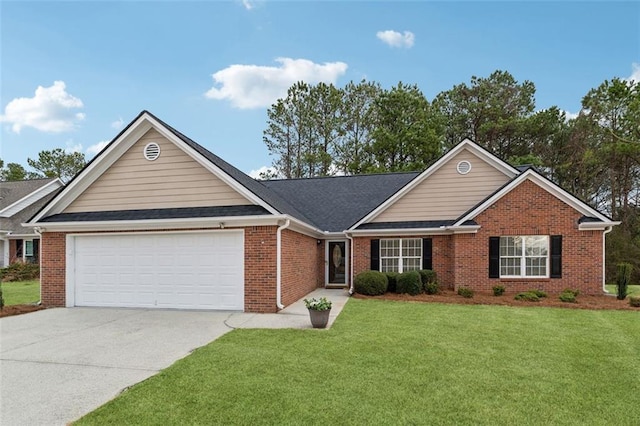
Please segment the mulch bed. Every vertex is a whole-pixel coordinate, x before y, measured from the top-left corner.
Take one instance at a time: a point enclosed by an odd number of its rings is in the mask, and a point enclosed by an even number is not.
[[[361,299],[371,299],[429,303],[440,303],[474,305],[491,305],[514,306],[520,307],[527,306],[555,307],[573,309],[610,310],[635,310],[640,312],[640,308],[629,306],[629,300],[619,300],[613,295],[579,295],[576,299],[576,303],[568,303],[560,301],[557,294],[549,294],[547,298],[542,298],[537,302],[519,301],[514,299],[515,294],[505,294],[501,296],[494,296],[490,294],[477,293],[471,298],[465,298],[450,290],[446,290],[437,295],[432,295],[422,294],[414,296],[403,294],[387,293],[381,296],[367,296],[354,293],[354,297]]]
[[[45,309],[43,306],[39,305],[25,304],[20,305],[16,305],[6,306],[0,311],[0,317],[6,317],[10,316],[23,314]]]

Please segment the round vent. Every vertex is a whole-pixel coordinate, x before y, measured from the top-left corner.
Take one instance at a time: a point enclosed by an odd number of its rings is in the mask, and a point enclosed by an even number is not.
[[[160,155],[160,148],[158,144],[154,142],[151,142],[146,145],[144,149],[144,156],[147,160],[152,161],[156,160]]]
[[[470,162],[465,160],[464,161],[460,161],[457,165],[456,169],[459,174],[465,175],[469,173],[472,167]]]

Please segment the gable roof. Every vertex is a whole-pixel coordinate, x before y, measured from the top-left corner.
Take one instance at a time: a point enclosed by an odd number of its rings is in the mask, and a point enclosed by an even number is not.
[[[23,200],[27,201],[28,198],[35,195],[46,186],[58,181],[58,186],[62,186],[61,180],[60,182],[58,178],[44,178],[40,179],[36,179],[16,181],[4,181],[0,182],[0,216],[8,217],[12,215],[9,212],[18,202]],[[51,188],[53,191],[55,188]]]
[[[96,156],[81,170],[53,200],[31,218],[28,222],[36,223],[48,216],[55,215],[59,219],[65,221],[62,211],[109,167],[124,151],[129,146],[123,145],[127,140],[130,144],[150,128],[154,128],[175,143],[202,165],[251,201],[265,209],[268,214],[286,214],[309,224],[313,223],[305,215],[285,200],[267,188],[260,182],[250,177],[198,144],[194,141],[145,110],[143,111],[130,123]]]
[[[458,144],[432,165],[425,170],[409,183],[379,205],[351,227],[350,229],[356,229],[361,225],[372,220],[398,200],[432,175],[450,160],[462,151],[466,149],[478,157],[491,165],[497,170],[504,174],[510,179],[512,179],[519,174],[518,170],[507,163],[501,160],[486,150],[467,138]]]
[[[332,232],[340,232],[348,229],[355,223],[416,177],[418,172],[395,173],[298,179],[290,179],[263,181],[264,185],[302,210],[315,226],[325,231]]]
[[[533,167],[528,167],[519,175],[506,184],[499,188],[492,194],[457,219],[454,226],[459,226],[468,221],[472,220],[505,195],[526,180],[531,181],[577,211],[583,214],[583,218],[589,218],[580,222],[591,224],[582,227],[595,229],[601,227],[616,225],[620,223],[614,221],[610,218],[563,189],[542,175]]]

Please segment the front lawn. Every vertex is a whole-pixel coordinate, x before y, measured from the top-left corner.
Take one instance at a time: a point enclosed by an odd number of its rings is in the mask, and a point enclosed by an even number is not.
[[[628,287],[628,292],[627,290],[628,295],[640,295],[640,285],[631,285],[629,286]],[[606,289],[610,294],[617,295],[617,286],[615,285],[606,285]]]
[[[351,299],[331,330],[234,330],[157,375],[129,389],[119,397],[80,420],[78,424],[352,424],[414,424],[497,425],[531,424],[578,425],[637,425],[640,414],[640,313],[631,311],[597,311],[545,308],[519,308],[498,306],[429,304]]]
[[[30,304],[38,302],[40,299],[40,284],[39,280],[31,280],[29,281],[5,282],[1,283],[5,304],[6,306],[24,304]]]

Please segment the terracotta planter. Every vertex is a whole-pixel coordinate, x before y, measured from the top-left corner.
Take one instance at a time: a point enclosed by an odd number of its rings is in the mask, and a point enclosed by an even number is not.
[[[330,313],[330,309],[321,311],[309,309],[310,318],[313,328],[326,328],[329,318]]]

